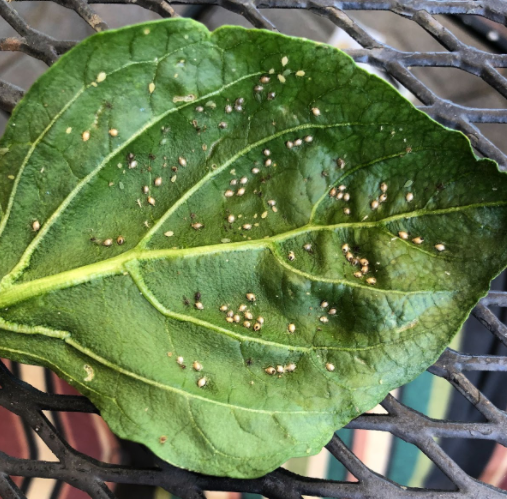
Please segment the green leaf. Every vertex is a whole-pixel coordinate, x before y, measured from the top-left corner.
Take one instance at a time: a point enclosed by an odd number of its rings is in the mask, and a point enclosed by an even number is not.
[[[49,367],[91,399],[117,435],[143,443],[172,464],[208,474],[255,478],[275,468],[290,457],[316,454],[338,428],[379,402],[391,390],[413,379],[437,358],[507,261],[507,178],[491,160],[476,158],[465,135],[444,128],[417,110],[385,82],[358,68],[348,56],[328,46],[267,32],[227,26],[212,33],[193,21],[178,18],[93,35],[67,54],[36,82],[14,113],[0,145],[0,356]],[[235,315],[230,323],[222,305]],[[355,265],[346,258],[369,261]],[[366,274],[355,278],[362,265]]]

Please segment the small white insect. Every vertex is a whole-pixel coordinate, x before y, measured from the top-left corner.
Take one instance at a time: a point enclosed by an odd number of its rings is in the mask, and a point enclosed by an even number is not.
[[[229,189],[230,190],[226,190],[224,194],[225,197],[230,197],[234,196],[234,191],[233,191]]]
[[[226,315],[231,318],[234,316],[234,312],[231,310],[229,310]]]
[[[261,316],[260,316],[256,319],[259,324],[263,325],[265,321],[263,317]]]
[[[228,114],[232,113],[233,109],[231,105],[226,105],[224,109],[226,111],[224,112]]]
[[[367,279],[366,282],[371,285],[375,285],[377,281],[376,280],[374,277],[371,277]]]
[[[327,308],[329,305],[330,304],[326,301],[322,301],[320,305],[321,308]]]
[[[369,271],[369,267],[366,265],[365,265],[361,267],[361,271],[363,274],[367,274]]]
[[[307,243],[303,245],[303,249],[308,252],[312,250],[312,246],[311,243]]]
[[[285,56],[281,59],[282,66],[286,66],[288,63],[288,58],[289,57]]]
[[[125,240],[123,236],[118,236],[116,240],[117,244],[119,245],[123,245],[125,242]]]
[[[241,185],[243,185],[247,184],[248,180],[248,178],[246,177],[242,177],[239,181]]]
[[[265,84],[269,83],[270,79],[271,78],[267,76],[263,76],[260,78],[260,82],[263,84]]]
[[[82,133],[82,140],[86,142],[87,141],[88,141],[90,137],[90,132],[88,131],[86,131]]]
[[[154,185],[158,187],[162,185],[162,177],[157,177],[154,181]]]
[[[109,130],[109,134],[113,137],[119,136],[118,135],[118,130],[113,128]]]
[[[345,243],[345,244],[342,245],[342,250],[345,254],[346,253],[350,251],[350,249],[349,245]]]
[[[409,234],[407,232],[403,231],[399,231],[398,234],[401,239],[407,240],[409,238]]]
[[[343,197],[344,201],[347,202],[350,200],[350,195],[349,193],[345,193]]]
[[[370,205],[372,210],[376,210],[379,206],[379,202],[377,200],[373,200]]]
[[[281,374],[285,373],[285,369],[284,366],[280,365],[277,365],[276,369],[277,373]]]
[[[331,308],[330,310],[329,308],[328,314],[331,315],[335,315],[337,313],[337,309],[335,308]]]
[[[291,141],[287,141],[285,144],[288,149],[292,149],[294,145],[295,144]]]
[[[288,332],[290,333],[294,333],[296,329],[296,328],[295,324],[292,324],[292,323],[288,325]]]
[[[380,185],[380,189],[384,194],[388,189],[388,185],[384,182],[383,181]]]
[[[180,166],[185,167],[187,166],[187,162],[186,159],[180,156],[178,159],[178,161],[180,165]]]
[[[147,200],[147,201],[151,206],[155,206],[156,202],[156,201],[153,197],[149,196]]]
[[[233,319],[235,323],[239,323],[241,320],[241,318],[239,314],[235,314],[233,317]]]
[[[286,366],[285,367],[285,371],[288,372],[294,372],[296,368],[296,364],[294,363],[290,363]]]
[[[144,194],[148,194],[149,192],[149,188],[146,184],[144,187],[143,185],[142,191]]]
[[[254,91],[257,93],[262,92],[264,88],[263,87],[262,85],[258,85],[254,87]]]
[[[328,371],[333,372],[335,370],[335,366],[331,363],[326,363],[326,366],[325,366]]]
[[[150,93],[153,93],[155,89],[155,84],[152,82],[151,82],[148,87]]]
[[[413,243],[418,244],[422,244],[424,241],[425,240],[421,237],[419,236],[412,239],[412,241]]]
[[[405,197],[407,202],[411,202],[412,201],[414,197],[413,193],[409,192],[410,193],[407,193]]]
[[[198,310],[203,310],[204,308],[203,304],[201,304],[203,303],[198,301],[198,302],[195,303],[195,308]]]
[[[342,186],[341,184],[338,188],[339,191],[344,191],[348,188],[346,186],[342,184]]]
[[[276,205],[276,201],[274,200],[268,200],[268,202],[267,202],[270,207],[272,207]]]
[[[227,219],[228,223],[233,223],[235,220],[236,219],[234,215],[230,214],[232,215],[229,215]]]
[[[102,244],[104,245],[102,246],[108,247],[112,246],[113,242],[113,240],[109,238],[107,239],[105,239]]]
[[[41,227],[40,221],[36,220],[32,222],[32,230],[35,232],[39,231]]]
[[[256,331],[259,331],[261,328],[262,326],[263,325],[258,322],[257,321],[253,328],[255,332]]]
[[[346,163],[345,162],[342,158],[338,158],[337,161],[337,165],[340,169],[344,169]]]
[[[251,312],[247,311],[244,314],[245,319],[249,320],[253,320],[253,314]]]
[[[337,194],[337,190],[334,186],[329,192],[329,196],[332,197],[333,197]]]
[[[203,367],[198,361],[194,361],[192,366],[195,371],[200,371],[204,368]]]
[[[233,317],[226,317],[226,321],[229,323],[235,322],[234,321]]]
[[[287,257],[289,261],[294,261],[296,258],[294,251],[291,251],[289,252]]]
[[[244,327],[248,329],[251,327],[251,322],[247,321],[244,321],[243,324]]]
[[[272,160],[270,159],[266,159],[264,163],[265,166],[268,167],[272,165]]]
[[[168,231],[163,234],[167,237],[172,237],[174,234],[174,232],[172,231]]]
[[[326,316],[322,316],[319,318],[320,322],[325,324],[329,322],[329,320]]]
[[[247,293],[246,296],[247,300],[251,302],[255,302],[256,301],[256,297],[255,294],[251,293]]]
[[[246,190],[244,187],[240,187],[242,188],[239,188],[236,194],[238,196],[243,196],[245,194]]]
[[[444,251],[446,249],[444,244],[443,244],[440,243],[435,245],[435,249],[440,252]]]
[[[305,76],[305,71],[301,70],[298,70],[295,74],[297,75],[295,76],[301,77]]]
[[[350,215],[351,213],[351,212],[350,208],[344,208],[343,212],[344,212],[345,215]]]
[[[369,265],[369,261],[367,259],[363,258],[361,259],[359,260],[361,261],[359,261],[362,266],[366,266]]]
[[[276,373],[276,369],[274,367],[271,366],[267,368],[266,367],[265,372],[269,375],[274,375]]]
[[[207,384],[207,380],[204,376],[203,378],[200,378],[197,382],[197,384],[199,388],[203,388]]]
[[[236,99],[235,104],[236,105],[242,106],[244,104],[245,100],[244,98],[240,97]]]
[[[354,277],[358,278],[362,278],[363,276],[362,272],[358,271],[354,273]]]
[[[100,72],[97,76],[96,81],[100,83],[106,79],[107,75],[105,72]]]
[[[239,312],[243,312],[247,310],[247,306],[245,304],[241,304],[238,308]]]
[[[194,230],[199,230],[203,228],[205,226],[201,223],[197,222],[192,224],[191,225]]]
[[[227,127],[227,123],[222,121],[222,123],[221,121],[218,125],[218,127],[221,129],[226,129]]]
[[[219,310],[223,312],[226,312],[228,310],[228,306],[224,304],[225,305],[220,306],[220,309]]]
[[[272,92],[268,93],[268,97],[267,95],[268,100],[274,100],[276,96],[276,93],[275,92]]]
[[[133,160],[129,161],[129,169],[133,169],[137,167],[138,166],[138,162],[136,160],[132,159]]]
[[[242,226],[243,230],[250,230],[252,229],[252,225],[250,224],[243,224]]]
[[[263,153],[265,156],[269,156],[271,155],[271,151],[269,149],[265,149],[264,148]]]
[[[256,167],[252,168],[251,172],[254,174],[258,174],[260,171],[260,169]]]
[[[302,139],[299,138],[295,140],[294,143],[295,146],[301,146],[302,144]]]
[[[336,195],[336,199],[339,200],[343,199],[344,197],[344,193],[340,191],[340,193],[339,191]]]
[[[309,135],[304,137],[304,141],[307,143],[309,143],[313,142],[313,136]]]
[[[180,355],[177,359],[177,363],[180,365],[182,365],[184,362],[184,358],[181,356]]]
[[[194,109],[198,112],[203,112],[204,110],[205,109],[201,106],[198,106]]]
[[[311,109],[312,112],[314,116],[320,116],[321,112],[320,112],[319,108],[318,108],[315,107]]]
[[[387,199],[387,194],[384,193],[379,196],[379,202],[382,203],[386,201]]]
[[[237,179],[233,179],[230,181],[230,185],[233,186],[237,185]]]

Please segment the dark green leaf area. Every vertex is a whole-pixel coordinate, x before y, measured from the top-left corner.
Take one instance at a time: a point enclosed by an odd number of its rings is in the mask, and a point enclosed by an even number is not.
[[[331,47],[267,32],[226,27],[211,33],[194,21],[179,19],[134,26],[93,36],[68,53],[36,82],[14,113],[0,144],[0,356],[49,367],[89,397],[118,436],[141,442],[170,463],[203,473],[248,478],[265,474],[292,457],[316,454],[336,430],[378,403],[391,390],[415,378],[437,358],[507,261],[507,178],[492,161],[476,158],[465,136],[444,128],[417,110],[385,82],[355,66],[350,58]]]

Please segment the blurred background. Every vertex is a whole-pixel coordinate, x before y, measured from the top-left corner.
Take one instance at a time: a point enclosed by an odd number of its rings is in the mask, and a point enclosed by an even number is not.
[[[450,489],[454,486],[417,448],[385,432],[342,429],[338,435],[369,468],[405,486]],[[98,415],[60,412],[46,414],[72,447],[88,455],[105,462],[147,467],[154,465],[154,457],[141,445],[117,440]],[[393,393],[399,400],[426,415],[438,419],[446,418],[458,421],[485,421],[484,417],[465,399],[440,378],[424,373],[417,380]],[[490,108],[505,108],[507,103],[504,98],[480,78],[457,68],[411,68],[412,73],[440,97],[469,107]],[[445,451],[469,474],[490,484],[507,490],[507,449],[491,441],[467,439],[449,439],[440,442]],[[399,50],[428,52],[446,50],[416,23],[389,12],[354,12],[347,13],[376,39]],[[80,40],[92,34],[93,30],[73,11],[50,2],[28,2],[10,3],[30,26],[61,40]],[[329,43],[339,48],[359,48],[358,44],[328,20],[301,10],[275,10],[262,12],[283,33]],[[435,16],[438,20],[466,44],[494,53],[507,53],[507,28],[482,18],[471,16]],[[16,416],[0,407],[0,450],[16,457],[53,461],[57,460],[34,431]],[[0,78],[26,90],[47,68],[44,63],[20,52],[0,52]],[[451,347],[461,351],[493,355],[507,355],[507,349],[476,320],[471,317]],[[339,480],[356,480],[324,449],[318,456],[290,460],[284,467],[306,476]],[[88,495],[68,485],[51,480],[12,477],[29,499],[85,499]],[[94,10],[112,28],[160,18],[156,14],[135,5],[95,5]],[[219,7],[174,7],[179,15],[196,19],[213,29],[224,24],[250,26],[244,18]],[[76,393],[70,387],[51,373],[37,367],[6,363],[13,372],[37,388],[65,394]],[[507,393],[504,374],[492,372],[471,372],[466,375],[499,409],[507,409]],[[152,499],[167,499],[171,495],[162,489],[140,486],[110,484],[118,498]],[[478,124],[482,133],[506,154],[507,142],[504,128],[497,124]],[[375,68],[364,66],[384,77],[417,106],[421,104],[410,92]],[[4,19],[0,19],[0,39],[17,35]],[[241,494],[213,492],[206,495],[211,499],[240,499]],[[505,274],[494,281],[493,290],[507,290]],[[9,116],[3,111],[0,115],[0,134],[4,129]],[[506,313],[492,309],[505,323]],[[379,405],[373,412],[386,413]],[[243,494],[246,499],[253,499],[253,495]]]

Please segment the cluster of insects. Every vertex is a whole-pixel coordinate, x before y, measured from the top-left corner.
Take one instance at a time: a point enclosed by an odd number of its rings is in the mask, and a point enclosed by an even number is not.
[[[346,186],[342,184],[337,187],[333,187],[329,192],[329,196],[337,200],[342,200],[346,203],[350,201],[351,197],[349,193],[345,192],[347,188]],[[350,215],[351,211],[349,207],[344,207],[343,211],[345,215]]]
[[[337,310],[336,306],[331,306],[331,308],[329,308],[330,306],[329,302],[325,300],[323,300],[320,304],[320,308],[324,310],[325,310],[327,315],[323,315],[319,317],[319,321],[324,324],[327,324],[329,321],[328,315],[332,316],[336,315],[337,311]]]
[[[349,244],[346,243],[342,245],[342,251],[345,256],[346,260],[353,266],[359,266],[361,270],[359,270],[354,273],[354,277],[361,279],[369,272],[369,261],[365,258],[360,258],[352,253]],[[377,281],[374,277],[368,277],[366,280],[367,283],[371,285],[375,285]]]
[[[192,364],[193,371],[200,372],[204,369],[202,365],[199,361],[195,360]],[[201,388],[205,387],[208,381],[206,377],[204,376],[203,376],[199,378],[198,379],[196,383],[199,388]],[[183,369],[187,368],[186,367],[183,356],[178,356],[176,359],[176,363]],[[168,352],[168,356],[172,358],[172,352]]]
[[[220,312],[225,313],[225,320],[229,323],[242,323],[243,327],[248,329],[253,328],[254,331],[259,331],[262,327],[264,323],[264,319],[261,315],[254,319],[254,315],[246,304],[240,304],[236,311],[232,310],[228,305],[224,304],[219,307]],[[246,299],[252,303],[256,301],[256,295],[250,292],[246,294]]]

